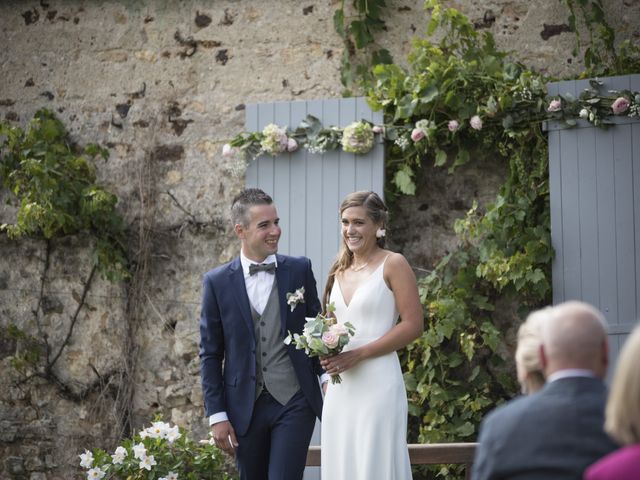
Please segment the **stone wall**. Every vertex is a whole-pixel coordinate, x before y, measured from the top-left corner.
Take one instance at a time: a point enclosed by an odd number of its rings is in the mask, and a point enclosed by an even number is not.
[[[243,128],[245,103],[332,97],[340,96],[339,68],[343,45],[333,29],[333,15],[339,0],[232,0],[134,1],[49,0],[0,2],[1,51],[0,118],[24,126],[38,108],[47,107],[57,113],[78,143],[98,142],[109,148],[110,160],[96,164],[100,181],[120,197],[119,209],[130,227],[130,253],[137,269],[130,284],[113,284],[94,276],[82,308],[78,310],[91,270],[91,242],[85,238],[64,238],[47,244],[34,240],[15,242],[0,236],[0,384],[0,478],[70,479],[84,447],[110,446],[127,427],[140,428],[156,412],[202,436],[206,434],[199,383],[197,351],[200,278],[205,271],[234,257],[238,247],[227,225],[227,205],[244,183],[235,164],[220,156],[221,143]],[[394,206],[391,241],[418,268],[428,268],[453,243],[452,222],[469,208],[474,197],[489,202],[504,177],[500,164],[461,169],[455,178],[433,168],[425,169],[416,197],[399,199]],[[553,75],[581,72],[580,61],[570,56],[575,37],[566,31],[567,13],[559,0],[453,1],[442,2],[460,9],[480,28],[493,32],[501,48],[513,50],[521,61]],[[427,16],[418,1],[388,0],[387,29],[379,39],[402,64],[414,37],[423,33]],[[69,341],[47,378],[35,377],[23,384],[11,364],[11,357],[30,343],[6,336],[7,325],[14,324],[42,343],[45,337],[53,359],[69,334]],[[620,38],[640,39],[640,0],[608,0],[607,16]],[[0,223],[12,221],[16,209],[2,204]]]

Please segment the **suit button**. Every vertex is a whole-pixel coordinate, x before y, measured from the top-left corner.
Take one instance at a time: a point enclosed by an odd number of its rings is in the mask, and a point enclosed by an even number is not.
[[[265,322],[261,322],[260,324],[261,326],[265,326],[266,325]]]
[[[265,372],[267,371],[267,368],[265,367],[264,366],[262,370]]]
[[[262,352],[262,356],[265,357],[267,356],[267,353],[266,352]]]
[[[266,341],[266,337],[263,336],[261,339],[264,343]]]

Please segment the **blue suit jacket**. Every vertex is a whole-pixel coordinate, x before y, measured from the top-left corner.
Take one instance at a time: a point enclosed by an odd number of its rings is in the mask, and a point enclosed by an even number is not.
[[[231,262],[208,272],[204,277],[200,329],[201,339],[200,344],[201,374],[206,416],[226,410],[230,421],[238,435],[244,435],[248,429],[253,410],[256,385],[256,342],[253,323],[240,258],[238,257]],[[283,341],[288,331],[301,333],[305,322],[305,317],[313,317],[321,310],[310,260],[305,257],[294,257],[277,255],[276,275],[281,316],[281,334]],[[317,377],[323,373],[317,358],[310,359],[302,350],[296,350],[294,344],[286,347],[302,390],[315,413],[320,419],[322,408],[322,397]],[[304,303],[299,303],[292,312],[286,301],[286,294],[301,287],[305,288]]]
[[[604,411],[607,392],[603,381],[594,378],[572,377],[557,380],[546,385],[539,392],[513,400],[491,412],[482,423],[473,468],[472,480],[506,479],[529,480],[539,479],[552,480],[581,479],[585,468],[617,447],[604,431]]]

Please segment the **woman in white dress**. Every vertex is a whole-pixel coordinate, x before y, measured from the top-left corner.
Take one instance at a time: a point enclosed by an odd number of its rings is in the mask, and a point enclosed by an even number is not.
[[[396,352],[420,336],[423,330],[423,314],[414,273],[403,255],[384,249],[387,207],[375,192],[354,192],[345,198],[340,208],[340,218],[342,225],[342,242],[339,256],[330,271],[322,304],[333,302],[337,319],[341,322],[351,322],[355,327],[355,335],[341,354],[321,359],[327,373],[341,375],[342,383],[328,385],[323,408],[321,428],[321,468],[323,480],[349,480],[370,479],[403,480],[412,478],[406,440],[407,428],[407,398],[400,365]]]

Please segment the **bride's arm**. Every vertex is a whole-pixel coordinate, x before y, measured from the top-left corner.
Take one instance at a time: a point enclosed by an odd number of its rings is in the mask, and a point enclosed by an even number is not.
[[[391,253],[384,267],[384,278],[393,293],[396,305],[400,314],[401,321],[397,324],[387,333],[378,339],[363,346],[322,360],[323,366],[328,374],[334,375],[354,366],[362,360],[379,356],[401,349],[422,335],[424,324],[424,320],[422,308],[419,298],[416,278],[409,264],[403,255],[396,253]]]

